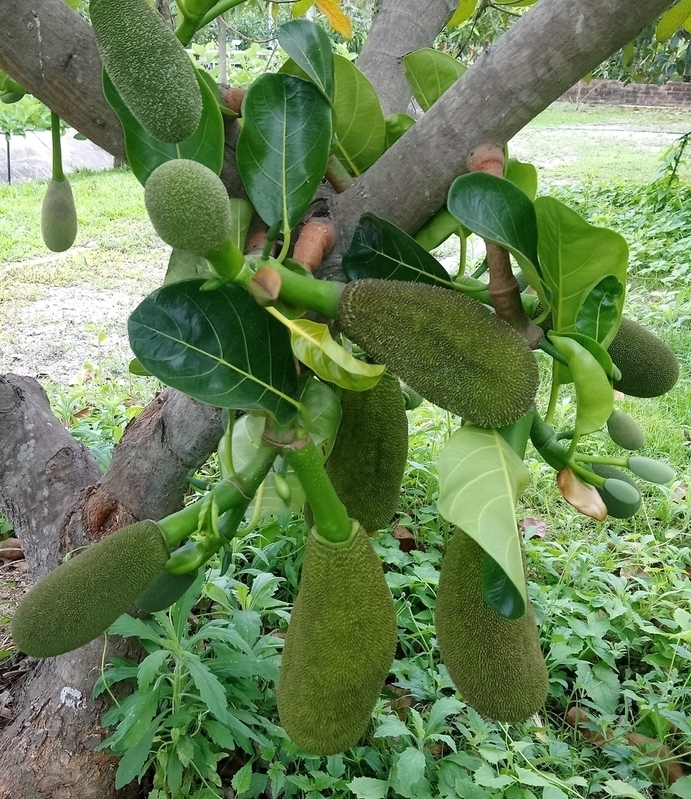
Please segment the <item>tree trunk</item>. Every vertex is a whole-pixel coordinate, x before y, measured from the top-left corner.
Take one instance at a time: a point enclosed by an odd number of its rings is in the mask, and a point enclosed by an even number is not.
[[[47,396],[33,379],[8,375],[0,378],[0,493],[2,511],[13,524],[34,577],[39,579],[57,565],[61,554],[84,545],[140,518],[159,518],[180,509],[188,473],[199,466],[215,448],[222,432],[219,411],[169,389],[161,393],[127,428],[107,473],[102,475],[89,451],[75,440],[50,412]],[[13,705],[21,710],[0,735],[0,799],[109,799],[115,796],[114,777],[118,762],[103,752],[93,751],[107,734],[98,721],[107,708],[106,696],[93,701],[90,694],[104,658],[102,637],[75,652],[38,662]],[[106,656],[132,654],[131,645],[123,641],[110,642]],[[136,784],[118,793],[122,797],[135,796]]]

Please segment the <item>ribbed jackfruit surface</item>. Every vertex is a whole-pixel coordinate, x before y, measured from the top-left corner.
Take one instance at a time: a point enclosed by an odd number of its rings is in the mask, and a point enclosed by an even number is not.
[[[376,555],[364,530],[360,526],[350,542],[341,546],[331,545],[312,533],[308,534],[300,588],[293,610],[283,652],[277,694],[280,720],[292,740],[308,752],[319,755],[332,755],[354,746],[366,731],[370,716],[394,657],[397,635],[396,617],[392,599],[385,581],[381,563]]]
[[[340,301],[337,323],[342,332],[428,400],[482,427],[499,427],[509,424],[524,415],[531,407],[539,382],[537,362],[528,346],[511,327],[480,303],[454,291],[426,284],[383,280],[359,280],[347,284]]]
[[[481,565],[485,551],[469,536],[458,529],[448,544],[442,563],[435,610],[436,632],[442,658],[454,683],[467,703],[482,715],[497,721],[517,723],[526,720],[544,705],[548,692],[548,677],[532,607],[529,602],[523,617],[513,620],[501,617],[485,603],[481,588]]]
[[[141,521],[126,527],[90,546],[81,553],[64,562],[33,587],[20,602],[12,621],[12,634],[17,647],[28,655],[41,658],[55,656],[79,648],[100,635],[131,605],[166,563],[169,553],[160,528],[154,521]]]
[[[41,214],[41,229],[43,241],[48,249],[55,252],[63,252],[70,248],[76,239],[78,226],[76,208],[70,183],[67,179],[59,180],[50,179],[43,199]]]
[[[181,43],[159,13],[144,0],[90,0],[90,17],[105,70],[122,99],[139,123],[154,137],[165,142],[179,143],[194,133],[200,123],[202,111],[201,94],[192,64]]]
[[[631,320],[622,318],[618,332],[608,348],[609,353],[622,375],[621,380],[614,383],[614,388],[628,395],[643,398],[661,396],[673,388],[679,376],[679,364],[676,356],[666,343],[653,333],[641,325]]]
[[[173,159],[157,167],[148,178],[145,188],[145,204],[152,223],[159,236],[168,244],[174,248],[204,256],[209,255],[220,249],[230,235],[232,221],[230,201],[225,187],[220,179],[212,170],[198,162],[186,159]]]
[[[326,466],[327,472],[338,495],[351,518],[358,520],[367,532],[373,532],[387,525],[398,507],[408,448],[408,425],[403,394],[397,379],[385,374],[374,388],[362,392],[344,391],[341,397],[342,419],[334,445]]]

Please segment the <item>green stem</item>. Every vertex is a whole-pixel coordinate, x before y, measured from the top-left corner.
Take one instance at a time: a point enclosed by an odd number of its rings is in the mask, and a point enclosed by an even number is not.
[[[341,543],[349,540],[353,531],[353,522],[349,517],[345,507],[338,497],[326,472],[319,449],[310,440],[306,445],[294,450],[291,456],[291,465],[301,484],[311,508],[317,532],[330,543]]]
[[[273,269],[278,272],[281,278],[280,298],[287,303],[307,308],[330,318],[336,318],[341,295],[345,285],[334,281],[319,280],[293,272],[274,259],[267,259],[265,263],[261,261],[256,262],[258,267],[265,266]]]
[[[244,255],[233,241],[229,237],[218,250],[206,257],[220,277],[226,280],[235,280],[240,273],[245,263]]]
[[[459,262],[459,275],[463,275],[465,271],[466,262],[467,256],[467,239],[465,235],[459,234],[460,245]]]
[[[336,156],[333,153],[329,158],[325,175],[326,180],[328,181],[337,193],[342,193],[354,182],[353,178]]]
[[[545,415],[545,420],[548,424],[552,423],[556,409],[556,405],[558,400],[559,387],[559,383],[557,379],[557,364],[556,360],[553,364],[551,388],[549,402],[547,411]]]
[[[601,456],[581,454],[578,454],[573,457],[577,461],[587,463],[597,463],[628,468],[628,458],[619,457]]]
[[[56,113],[51,111],[51,128],[52,150],[52,179],[56,181],[64,181],[65,177],[62,166],[61,147],[60,117]]]
[[[556,361],[568,367],[568,360],[560,353],[559,353],[553,343],[546,338],[543,338],[540,342],[540,348],[542,350]]]
[[[603,487],[607,479],[591,471],[583,468],[579,466],[575,459],[569,462],[568,466],[581,481],[585,483],[599,487]]]
[[[498,429],[499,434],[503,437],[517,455],[522,459],[524,458],[527,444],[530,434],[535,414],[534,408],[510,425]]]

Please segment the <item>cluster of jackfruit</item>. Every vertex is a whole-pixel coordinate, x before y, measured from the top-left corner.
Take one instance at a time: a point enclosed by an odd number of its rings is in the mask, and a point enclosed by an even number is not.
[[[29,591],[19,604],[12,620],[12,634],[17,647],[28,655],[40,658],[56,656],[81,647],[100,635],[136,601],[162,569],[170,556],[161,528],[154,521],[141,521],[121,529],[66,561],[50,573]]]
[[[153,136],[161,141],[173,143],[181,142],[194,133],[200,123],[202,112],[202,97],[193,66],[181,43],[156,10],[144,0],[91,0],[89,9],[91,21],[105,70],[123,101],[140,124]]]
[[[344,391],[341,398],[342,417],[336,440],[325,468],[340,500],[344,504],[350,518],[357,520],[367,532],[373,532],[384,527],[389,523],[399,504],[401,487],[407,459],[408,443],[408,426],[403,395],[399,381],[386,373],[375,387],[363,392]]]
[[[284,647],[277,691],[278,709],[281,722],[293,741],[309,752],[320,755],[332,755],[355,745],[365,732],[373,709],[393,660],[397,636],[396,616],[391,595],[385,581],[381,563],[362,527],[356,526],[351,540],[341,544],[332,544],[313,531],[308,535],[299,592],[295,602]]]
[[[451,678],[466,702],[481,714],[497,721],[512,722],[524,721],[541,709],[548,695],[548,674],[540,646],[539,636],[532,608],[528,601],[524,615],[517,619],[504,618],[491,609],[484,600],[481,583],[481,571],[485,551],[469,536],[458,529],[447,546],[441,568],[435,612],[436,633],[442,658]]]
[[[414,390],[433,403],[483,427],[502,427],[518,419],[530,409],[538,387],[539,377],[536,359],[524,340],[512,328],[481,303],[455,291],[420,283],[368,279],[354,281],[346,285],[339,303],[337,323],[341,331],[377,361],[384,364]]]

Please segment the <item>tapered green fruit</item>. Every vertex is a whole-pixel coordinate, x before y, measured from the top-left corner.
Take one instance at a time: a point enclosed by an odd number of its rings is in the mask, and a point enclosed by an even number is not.
[[[159,236],[172,247],[202,256],[207,256],[219,250],[231,234],[232,219],[230,201],[225,187],[220,179],[212,170],[200,163],[186,159],[173,159],[162,164],[151,173],[145,185],[145,204],[152,223]]]
[[[596,474],[606,478],[605,486],[596,488],[607,508],[608,514],[614,518],[625,519],[630,518],[637,513],[641,505],[641,494],[636,483],[629,475],[613,466],[606,464],[591,464],[591,468]],[[622,482],[628,485],[633,493],[627,497],[619,490],[620,486],[613,484]]]
[[[628,414],[618,409],[615,409],[607,422],[608,433],[613,442],[625,449],[633,451],[643,448],[645,442],[643,433],[637,422]]]
[[[675,472],[668,464],[648,457],[638,456],[633,456],[628,459],[628,468],[645,481],[660,484],[665,484],[672,481],[675,476]]]
[[[139,610],[145,613],[152,613],[166,609],[176,602],[195,581],[198,574],[198,570],[183,574],[173,574],[165,570],[158,573],[140,595],[136,599],[134,603]]]
[[[614,383],[614,388],[630,396],[645,398],[660,396],[671,390],[677,382],[679,375],[679,364],[676,356],[666,343],[653,333],[637,323],[623,317],[618,332],[608,348],[609,353],[615,365],[620,369],[622,378]]]
[[[397,635],[396,615],[380,562],[362,528],[357,527],[351,539],[340,545],[331,544],[313,531],[308,535],[300,587],[293,610],[283,652],[277,692],[279,718],[293,742],[314,755],[332,755],[354,746],[364,734],[394,657]]]
[[[121,529],[66,561],[49,574],[28,592],[19,604],[12,620],[12,634],[18,649],[34,657],[44,658],[58,655],[79,648],[100,635],[123,613],[131,606],[166,563],[169,553],[160,527],[154,521],[142,521]]]
[[[537,362],[524,340],[508,325],[480,303],[458,292],[426,284],[383,280],[357,280],[346,285],[339,304],[337,323],[341,330],[378,362],[386,364],[392,372],[428,400],[482,427],[502,427],[523,416],[531,408],[539,380]]]
[[[139,123],[154,137],[165,142],[179,143],[194,133],[201,121],[202,109],[201,93],[192,64],[181,43],[159,13],[144,0],[90,0],[90,17],[105,70],[122,99]]]
[[[408,443],[408,426],[403,393],[397,379],[385,374],[374,388],[362,392],[344,391],[341,398],[342,418],[333,449],[326,465],[327,472],[339,498],[345,506],[350,518],[357,519],[367,532],[373,532],[387,526],[400,503],[401,487],[407,459]]]
[[[442,659],[464,700],[479,713],[494,720],[515,723],[526,720],[543,706],[548,694],[549,682],[533,611],[529,601],[522,617],[512,620],[500,616],[484,602],[481,585],[481,569],[484,551],[471,537],[458,530],[448,544],[442,563],[435,612],[437,637]]]
[[[78,225],[76,209],[72,191],[69,181],[65,178],[61,180],[50,179],[42,204],[41,219],[41,230],[44,243],[51,251],[60,252],[68,250],[76,239]]]

